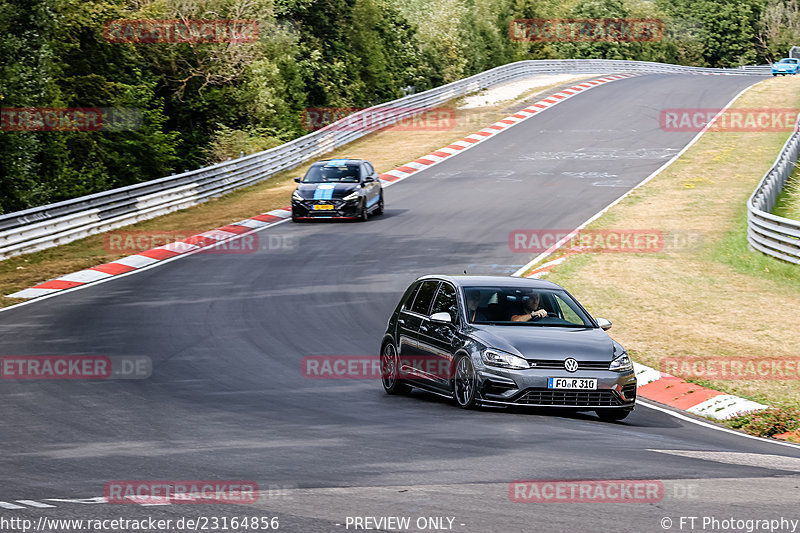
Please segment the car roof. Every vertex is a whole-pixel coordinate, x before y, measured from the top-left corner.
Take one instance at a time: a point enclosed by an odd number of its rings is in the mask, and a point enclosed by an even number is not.
[[[524,288],[559,289],[564,289],[559,285],[549,281],[537,279],[508,276],[446,275],[425,275],[417,279],[419,280],[436,279],[448,281],[459,287],[480,286],[498,286]]]
[[[343,161],[346,163],[355,163],[368,162],[363,159],[357,159],[346,157],[342,157],[340,158],[326,159],[318,161],[311,165],[323,165],[329,162],[334,161]]]

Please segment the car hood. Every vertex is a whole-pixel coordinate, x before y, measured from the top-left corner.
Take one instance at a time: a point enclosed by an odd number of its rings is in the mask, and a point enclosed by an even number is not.
[[[339,199],[344,197],[361,188],[360,183],[300,183],[297,188],[300,195],[308,199]]]
[[[509,325],[505,326],[489,325],[472,325],[473,329],[469,334],[480,342],[488,346],[530,359],[562,361],[569,356],[581,361],[611,361],[614,357],[615,342],[601,328],[570,328]]]

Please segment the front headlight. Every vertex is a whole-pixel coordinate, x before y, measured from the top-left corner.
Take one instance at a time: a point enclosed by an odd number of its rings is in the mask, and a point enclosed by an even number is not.
[[[482,351],[481,356],[483,361],[486,365],[504,368],[519,369],[529,368],[530,366],[526,359],[508,353],[502,352],[492,349],[486,349]]]
[[[344,201],[348,201],[357,200],[360,196],[359,191],[356,191],[348,195],[343,198]]]
[[[620,372],[632,370],[633,366],[632,362],[627,352],[623,351],[621,355],[615,359],[610,363],[609,370]]]
[[[299,193],[299,191],[295,190],[292,195],[292,199],[298,201],[304,201],[304,199]]]

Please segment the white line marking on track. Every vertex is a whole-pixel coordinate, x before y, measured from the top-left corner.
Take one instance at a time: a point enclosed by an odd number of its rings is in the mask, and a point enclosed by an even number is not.
[[[56,506],[48,504],[47,504],[32,500],[14,500],[18,503],[28,505],[32,507],[41,508],[52,508]]]
[[[654,452],[723,463],[785,471],[800,472],[800,458],[790,457],[778,455],[740,452],[714,451],[679,450],[653,449],[647,449]]]
[[[93,504],[104,504],[108,503],[104,496],[97,496],[99,497],[70,499],[54,498],[45,498],[46,500],[51,501],[63,503]]]
[[[18,509],[26,509],[26,507],[9,503],[2,501],[0,501],[0,508],[7,509],[15,510]]]

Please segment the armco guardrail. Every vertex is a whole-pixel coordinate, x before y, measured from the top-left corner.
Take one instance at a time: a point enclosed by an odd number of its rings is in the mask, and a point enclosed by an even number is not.
[[[587,73],[644,72],[755,75],[769,74],[769,67],[753,67],[734,69],[712,69],[634,61],[602,60],[529,60],[504,65],[456,82],[375,106],[342,120],[353,120],[368,114],[371,118],[383,111],[387,119],[380,123],[370,120],[368,130],[354,130],[350,127],[342,128],[336,123],[272,149],[200,169],[78,198],[0,216],[0,259],[62,244],[97,233],[137,222],[190,206],[262,180],[348,143],[382,127],[417,114],[457,97],[499,84],[537,74],[552,73]]]
[[[748,217],[747,237],[750,246],[764,253],[800,265],[800,222],[771,214],[777,199],[794,169],[800,153],[800,114],[798,117],[794,131],[782,148],[774,164],[766,173],[747,202]]]

